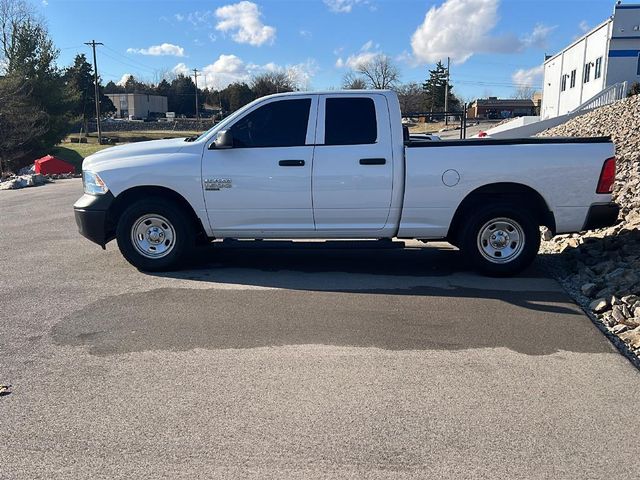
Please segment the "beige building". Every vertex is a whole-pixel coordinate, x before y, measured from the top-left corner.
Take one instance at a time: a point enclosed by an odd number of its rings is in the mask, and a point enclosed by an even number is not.
[[[106,94],[111,100],[116,108],[116,116],[119,118],[144,119],[156,116],[164,116],[168,109],[167,97],[163,96],[135,93],[116,93],[114,94]]]
[[[496,97],[490,97],[486,99],[477,99],[468,106],[467,115],[469,119],[497,119],[537,115],[536,103],[531,99],[499,99]]]

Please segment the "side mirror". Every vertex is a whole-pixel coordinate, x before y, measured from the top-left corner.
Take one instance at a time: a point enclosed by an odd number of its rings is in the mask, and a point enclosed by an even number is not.
[[[215,141],[211,144],[210,149],[228,149],[233,147],[233,137],[232,133],[228,130],[224,130],[219,132],[217,136]]]

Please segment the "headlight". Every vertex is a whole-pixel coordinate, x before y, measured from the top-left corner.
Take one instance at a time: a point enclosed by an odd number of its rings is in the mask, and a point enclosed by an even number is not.
[[[95,195],[100,195],[104,194],[108,192],[108,188],[98,174],[93,172],[84,170],[83,173],[83,182],[84,192],[88,194]]]

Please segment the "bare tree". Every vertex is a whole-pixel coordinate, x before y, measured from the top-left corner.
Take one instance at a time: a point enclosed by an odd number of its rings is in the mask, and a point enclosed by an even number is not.
[[[366,89],[367,87],[367,81],[364,77],[356,75],[354,72],[348,72],[343,78],[342,86],[344,90],[345,89],[351,90]]]
[[[278,71],[274,72],[269,72],[258,75],[252,78],[250,86],[257,98],[267,95],[278,93],[290,92],[298,89],[288,74],[284,71]]]
[[[519,99],[532,99],[533,96],[535,92],[535,88],[530,86],[522,85],[521,86],[517,88],[514,94],[514,98]]]
[[[425,94],[421,85],[415,82],[411,82],[409,83],[400,85],[395,88],[400,104],[401,111],[403,115],[407,113],[413,113],[422,111],[425,107]]]
[[[0,71],[4,70],[7,65],[7,59],[11,58],[15,53],[17,40],[16,31],[23,25],[30,21],[34,20],[34,12],[33,7],[24,0],[0,0]]]
[[[393,87],[399,81],[400,73],[398,68],[388,56],[382,54],[378,54],[368,61],[362,63],[357,66],[356,71],[364,77],[371,88],[376,89],[388,89]]]

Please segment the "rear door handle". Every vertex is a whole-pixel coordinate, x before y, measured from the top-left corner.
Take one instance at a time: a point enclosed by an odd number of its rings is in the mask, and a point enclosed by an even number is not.
[[[359,161],[360,165],[382,165],[386,164],[386,159],[384,158],[364,158]]]
[[[305,161],[303,160],[280,160],[279,163],[280,166],[291,167],[300,167],[305,165]]]

